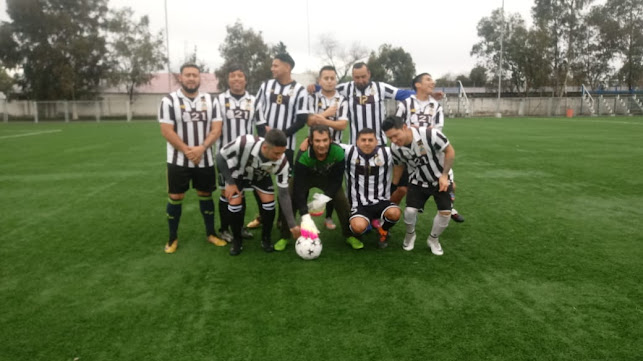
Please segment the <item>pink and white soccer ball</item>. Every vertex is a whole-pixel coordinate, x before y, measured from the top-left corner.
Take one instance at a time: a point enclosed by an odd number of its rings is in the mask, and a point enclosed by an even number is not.
[[[323,246],[321,241],[319,238],[315,239],[308,238],[303,236],[298,238],[295,244],[295,249],[298,255],[302,258],[306,260],[310,260],[315,259],[319,257],[322,251]]]

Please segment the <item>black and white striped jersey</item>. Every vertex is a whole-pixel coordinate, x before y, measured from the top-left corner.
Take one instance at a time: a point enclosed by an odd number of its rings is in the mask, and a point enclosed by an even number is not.
[[[240,136],[248,134],[253,134],[253,127],[255,112],[255,96],[247,92],[242,97],[238,99],[231,94],[229,90],[218,95],[217,98],[218,104],[221,111],[223,123],[221,136],[217,143],[216,151],[220,151],[223,145],[230,143]]]
[[[425,187],[432,185],[437,185],[439,179],[443,172],[444,160],[445,155],[444,151],[449,144],[447,137],[437,129],[424,127],[417,128],[411,127],[410,129],[413,134],[413,140],[410,146],[398,146],[392,143],[391,148],[395,165],[406,165],[409,175],[409,183]]]
[[[356,145],[344,145],[346,166],[345,170],[346,178],[346,191],[349,202],[351,202],[351,209],[355,209],[359,206],[367,206],[376,204],[381,201],[390,200],[390,189],[393,165],[393,160],[390,147],[377,146],[372,154],[363,154]]]
[[[296,118],[298,114],[309,114],[308,105],[308,94],[304,86],[294,81],[290,83],[282,85],[275,78],[262,83],[256,97],[256,109],[258,118],[257,125],[265,124],[272,129],[278,129],[284,131],[295,123]],[[294,151],[296,146],[295,141],[295,134],[288,137],[288,141],[287,148]]]
[[[352,80],[351,82],[343,83],[337,86],[338,92],[346,97],[349,107],[350,131],[350,144],[356,144],[357,134],[362,128],[370,128],[375,130],[378,141],[380,145],[386,145],[387,139],[384,133],[381,129],[381,124],[386,115],[385,99],[395,99],[398,89],[388,84],[375,81],[370,82],[368,86],[363,91],[357,88]]]
[[[442,131],[444,124],[444,118],[443,109],[437,100],[430,96],[428,100],[424,101],[418,100],[416,96],[413,95],[402,101],[398,101],[396,115],[404,120],[408,126],[425,127],[429,127],[430,126],[438,130]]]
[[[253,181],[257,181],[275,174],[278,188],[288,188],[288,178],[290,170],[290,166],[284,153],[279,160],[275,161],[264,159],[260,153],[265,138],[258,137],[251,135],[244,135],[239,137],[235,140],[223,146],[220,153],[225,160],[230,171],[233,179],[243,179]]]
[[[173,125],[175,131],[185,144],[189,146],[197,146],[202,144],[211,130],[212,122],[222,121],[221,114],[217,103],[209,93],[200,93],[193,99],[187,98],[180,89],[167,95],[162,99],[158,115],[159,122]],[[196,167],[209,167],[214,166],[212,146],[207,148],[199,164],[195,165],[180,151],[176,149],[167,141],[167,163],[175,165],[193,168]]]
[[[320,114],[333,105],[337,105],[337,110],[335,116],[327,118],[334,121],[341,120],[348,120],[348,103],[345,97],[338,92],[337,91],[333,97],[329,98],[322,94],[321,90],[311,95],[310,95],[308,100],[309,108],[311,114]],[[330,128],[331,138],[334,142],[338,143],[342,142],[343,131]]]

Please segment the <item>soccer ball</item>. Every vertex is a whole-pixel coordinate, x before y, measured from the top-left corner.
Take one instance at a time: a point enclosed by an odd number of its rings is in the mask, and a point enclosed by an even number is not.
[[[315,239],[307,238],[303,237],[298,238],[295,244],[295,249],[298,255],[302,258],[306,260],[310,260],[318,258],[321,253],[322,249],[322,243],[320,239]]]

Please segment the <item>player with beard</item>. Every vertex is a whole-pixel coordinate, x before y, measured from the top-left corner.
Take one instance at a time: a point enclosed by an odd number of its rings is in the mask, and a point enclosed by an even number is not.
[[[178,80],[181,85],[180,89],[165,96],[161,103],[158,116],[162,135],[166,140],[168,202],[166,208],[169,230],[169,239],[165,247],[165,253],[174,253],[178,246],[178,228],[182,210],[182,203],[190,184],[197,190],[201,212],[204,220],[207,240],[217,246],[223,246],[227,244],[215,234],[213,192],[216,187],[216,176],[212,146],[221,134],[221,115],[216,101],[207,93],[199,92],[200,80],[200,70],[197,65],[188,63],[181,66]]]

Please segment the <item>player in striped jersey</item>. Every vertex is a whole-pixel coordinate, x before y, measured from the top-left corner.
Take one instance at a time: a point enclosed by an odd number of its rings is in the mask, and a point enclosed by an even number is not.
[[[228,69],[228,81],[229,89],[217,96],[218,104],[222,114],[222,126],[221,137],[217,142],[217,154],[223,146],[235,140],[240,136],[248,134],[253,134],[253,127],[255,119],[255,96],[246,91],[247,79],[246,74],[240,66],[234,65]],[[219,203],[220,226],[219,233],[220,237],[228,242],[232,242],[233,237],[229,230],[229,226],[227,222],[228,201],[222,193],[220,196]],[[242,232],[243,238],[248,239],[253,237],[252,233],[243,227]],[[225,182],[219,171],[219,189],[225,190]],[[259,208],[262,202],[257,198]],[[245,191],[253,191],[251,187]],[[242,201],[245,202],[245,196]]]
[[[417,213],[423,211],[424,205],[430,196],[433,196],[438,209],[427,243],[434,255],[442,255],[443,251],[439,241],[439,237],[449,224],[452,205],[449,193],[453,188],[448,174],[452,166],[456,153],[446,137],[438,129],[423,127],[408,127],[400,117],[389,117],[383,122],[382,127],[392,142],[391,149],[395,163],[395,167],[393,183],[399,182],[404,168],[406,167],[410,175],[404,218],[406,225],[406,234],[403,245],[404,249],[408,251],[413,250],[416,237],[415,226],[417,219]]]
[[[357,238],[367,231],[371,221],[383,219],[385,223],[378,228],[379,238],[378,247],[385,248],[388,244],[388,230],[397,223],[401,215],[400,208],[389,200],[391,179],[393,168],[393,160],[390,148],[378,145],[374,129],[364,128],[357,133],[357,145],[349,145],[344,147],[346,158],[346,189],[348,198],[351,205],[350,228]],[[355,245],[351,244],[355,248],[362,248]]]
[[[178,245],[178,228],[182,210],[182,202],[191,182],[199,197],[200,208],[204,221],[208,241],[218,246],[223,246],[227,243],[216,236],[214,222],[214,204],[212,200],[212,192],[217,188],[212,146],[221,134],[221,115],[217,104],[208,93],[202,93],[198,91],[200,84],[200,70],[196,64],[183,64],[180,70],[179,81],[181,88],[163,98],[160,107],[158,116],[162,135],[166,138],[168,202],[166,207],[169,229],[169,239],[165,247],[165,253],[174,253]]]
[[[444,120],[443,108],[436,99],[432,96],[435,86],[435,82],[430,74],[426,73],[421,73],[414,78],[412,82],[412,86],[416,93],[403,101],[398,102],[396,115],[404,120],[407,125],[415,127],[432,127],[440,131],[443,131]],[[406,184],[404,176],[397,190],[393,192],[392,199],[394,202],[399,203],[406,193]],[[454,207],[450,218],[457,222],[464,222],[465,220]],[[450,176],[454,191],[451,193],[452,201],[456,199],[454,193],[456,187],[453,176],[453,172],[451,169]]]
[[[285,219],[295,240],[300,236],[299,226],[295,224],[292,207],[292,202],[288,189],[288,180],[290,169],[289,163],[285,155],[287,139],[283,132],[274,128],[266,133],[266,139],[249,135],[241,136],[234,141],[225,145],[216,158],[217,164],[226,184],[225,195],[229,202],[227,214],[234,238],[230,251],[230,255],[239,255],[242,250],[242,236],[241,232],[245,210],[242,200],[243,194],[240,190],[250,186],[254,188],[262,202],[260,211],[265,224],[262,230],[262,248],[267,252],[272,252],[274,248],[271,242],[271,234],[275,213],[274,190],[271,175],[275,175],[279,190],[278,195]]]
[[[318,80],[321,89],[310,96],[309,101],[310,115],[308,121],[308,126],[321,125],[327,126],[330,130],[332,141],[338,144],[342,142],[343,131],[348,124],[348,103],[344,97],[336,91],[337,79],[336,69],[331,66],[325,66],[320,69]],[[329,229],[335,229],[335,225],[332,219],[332,215],[334,208],[334,201],[331,201],[326,204],[326,209],[325,226]]]
[[[387,145],[387,140],[385,135],[381,129],[381,123],[386,115],[385,99],[389,99],[404,100],[413,93],[409,91],[397,88],[386,83],[375,81],[371,81],[371,75],[370,71],[365,63],[360,62],[353,65],[352,73],[353,81],[338,85],[337,90],[341,94],[347,98],[349,106],[350,132],[350,144],[356,144],[357,134],[361,129],[368,128],[375,130],[377,139],[380,145]]]

